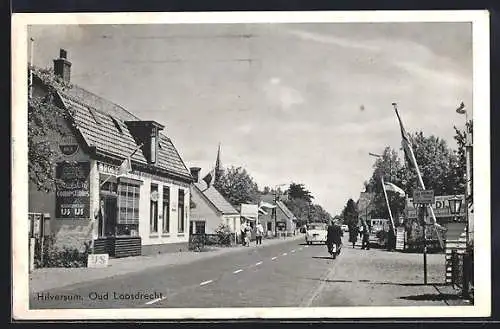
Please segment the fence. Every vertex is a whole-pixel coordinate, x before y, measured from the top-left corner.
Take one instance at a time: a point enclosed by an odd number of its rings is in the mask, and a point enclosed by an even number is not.
[[[451,284],[461,288],[463,297],[471,297],[471,290],[473,290],[474,274],[474,268],[473,251],[469,249],[464,252],[465,253],[460,253],[456,250],[452,250],[451,255]]]
[[[29,242],[29,267],[30,273],[35,267],[35,259],[43,263],[45,245],[44,241],[50,233],[50,214],[47,214],[30,212],[28,214],[28,220],[29,230],[28,234]]]

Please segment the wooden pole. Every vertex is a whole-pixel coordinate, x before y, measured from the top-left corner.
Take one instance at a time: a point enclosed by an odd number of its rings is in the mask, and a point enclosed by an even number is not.
[[[381,182],[385,198],[388,209],[390,219],[391,223],[391,229],[395,236],[394,223],[391,210],[390,207],[387,195],[385,188],[383,177],[381,177]]]

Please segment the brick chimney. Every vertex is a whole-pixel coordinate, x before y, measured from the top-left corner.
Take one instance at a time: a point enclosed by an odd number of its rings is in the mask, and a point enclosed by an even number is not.
[[[202,168],[196,167],[191,167],[190,169],[191,175],[194,179],[194,180],[197,184],[199,181],[199,173],[201,169]]]
[[[70,82],[70,78],[71,68],[72,63],[67,60],[67,51],[63,49],[60,49],[60,54],[58,59],[53,60],[54,64],[54,71],[56,75],[60,77],[65,81],[69,83]]]

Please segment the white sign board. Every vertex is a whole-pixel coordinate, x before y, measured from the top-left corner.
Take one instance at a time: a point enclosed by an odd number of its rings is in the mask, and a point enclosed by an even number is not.
[[[104,268],[108,266],[109,256],[108,254],[92,254],[88,255],[87,267],[90,268]]]
[[[241,204],[241,216],[254,219],[257,219],[258,215],[258,205],[254,204]]]

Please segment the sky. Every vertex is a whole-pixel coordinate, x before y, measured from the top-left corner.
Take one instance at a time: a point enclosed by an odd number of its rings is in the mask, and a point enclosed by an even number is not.
[[[141,119],[157,121],[165,126],[164,133],[170,137],[188,167],[199,166],[204,174],[213,167],[220,142],[222,166],[244,166],[260,187],[292,183],[303,183],[318,203],[333,215],[340,213],[349,198],[356,200],[363,189],[363,182],[370,178],[375,160],[368,153],[382,153],[386,146],[400,149],[401,137],[396,115],[391,104],[396,101],[406,129],[411,132],[419,131],[445,139],[450,147],[456,148],[453,126],[463,127],[465,118],[454,112],[462,100],[472,114],[472,27],[470,23],[324,23],[262,24],[60,25],[30,26],[28,36],[34,38],[33,63],[41,67],[51,67],[61,48],[66,49],[71,63],[71,82],[124,107]]]

